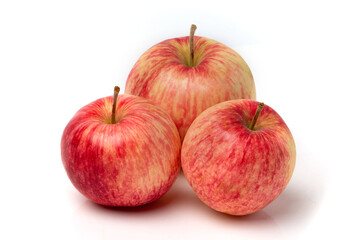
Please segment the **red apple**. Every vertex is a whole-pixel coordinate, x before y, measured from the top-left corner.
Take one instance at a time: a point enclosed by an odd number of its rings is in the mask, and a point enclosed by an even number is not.
[[[181,155],[182,168],[188,181],[198,196],[205,204],[218,211],[234,215],[246,215],[262,209],[275,199],[284,190],[290,179],[294,170],[296,154],[294,141],[290,131],[280,116],[270,107],[251,100],[233,100],[218,104],[206,110],[193,122],[184,139]]]
[[[110,206],[139,206],[154,201],[167,192],[175,180],[180,167],[180,157],[181,141],[175,125],[169,116],[159,107],[154,105],[150,101],[140,97],[128,95],[120,95],[116,101],[117,94],[114,94],[114,98],[111,96],[99,99],[85,106],[78,111],[65,128],[61,142],[61,149],[62,161],[69,178],[75,187],[87,198],[99,204]],[[115,103],[112,110],[113,98]]]
[[[195,25],[193,25],[191,30],[190,37],[184,37],[169,39],[159,43],[152,47],[144,53],[136,63],[129,75],[126,84],[125,93],[131,94],[150,99],[160,106],[171,116],[179,131],[181,139],[183,139],[189,127],[195,118],[204,110],[218,103],[228,100],[243,98],[256,99],[254,80],[250,70],[248,66],[238,53],[221,43],[204,37],[194,37]]]

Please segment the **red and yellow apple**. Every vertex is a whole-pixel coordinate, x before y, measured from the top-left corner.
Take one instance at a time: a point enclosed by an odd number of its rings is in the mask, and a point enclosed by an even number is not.
[[[218,211],[234,215],[246,215],[262,209],[279,196],[288,183],[294,170],[296,154],[294,141],[290,131],[281,117],[270,107],[251,100],[240,99],[224,102],[211,107],[202,113],[191,125],[184,139],[181,154],[181,164],[186,178],[198,196],[205,204]]]
[[[154,201],[167,192],[175,180],[180,167],[180,161],[181,141],[176,127],[169,115],[160,108],[144,98],[128,95],[119,95],[116,102],[116,95],[99,99],[85,106],[78,111],[65,128],[61,142],[61,149],[62,161],[69,178],[75,187],[87,198],[99,204],[110,206],[139,206]]]
[[[152,47],[144,53],[136,63],[130,73],[126,83],[125,93],[139,96],[153,100],[157,104],[161,106],[172,118],[176,125],[180,134],[181,139],[183,139],[189,127],[195,118],[204,110],[218,103],[229,100],[243,98],[252,99],[256,99],[255,87],[252,74],[248,66],[239,54],[225,45],[213,40],[203,37],[193,36],[195,28],[193,24],[190,37],[184,37],[169,39],[159,43]]]

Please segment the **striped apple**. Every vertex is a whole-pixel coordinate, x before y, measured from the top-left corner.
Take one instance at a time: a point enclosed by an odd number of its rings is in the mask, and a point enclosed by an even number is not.
[[[204,111],[192,124],[184,140],[181,155],[182,168],[188,181],[198,196],[205,204],[218,211],[234,215],[244,215],[253,213],[263,208],[279,196],[288,183],[294,170],[296,154],[294,141],[290,131],[280,116],[270,107],[251,100],[233,100],[218,104]]]
[[[183,139],[189,127],[195,118],[204,110],[216,104],[227,100],[243,98],[256,99],[255,87],[252,74],[248,66],[238,53],[223,44],[213,40],[203,37],[194,36],[196,26],[192,25],[190,37],[184,37],[169,39],[159,43],[152,47],[144,53],[136,63],[130,73],[126,83],[125,93],[136,95],[153,100],[157,104],[161,106],[172,118],[176,125],[180,134],[181,139]]]
[[[113,97],[107,97],[99,99],[85,106],[78,111],[65,128],[61,142],[61,149],[62,161],[69,178],[75,187],[87,198],[99,204],[110,206],[139,206],[156,200],[167,192],[175,180],[180,167],[180,157],[181,141],[175,125],[168,114],[144,98],[130,95],[121,95],[117,97],[118,87]]]

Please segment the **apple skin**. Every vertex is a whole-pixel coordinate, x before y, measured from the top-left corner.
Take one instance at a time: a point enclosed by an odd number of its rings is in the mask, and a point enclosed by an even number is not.
[[[175,125],[168,114],[148,100],[136,96],[126,95],[118,95],[116,115],[117,124],[110,124],[113,96],[99,99],[85,106],[78,111],[65,128],[61,142],[61,151],[62,161],[69,178],[75,187],[87,198],[99,204],[109,206],[121,206],[126,207],[142,205],[156,200],[167,192],[175,180],[180,168],[180,161],[181,141]]]
[[[233,100],[218,104],[204,111],[191,125],[183,142],[181,157],[182,168],[187,179],[199,198],[206,204],[217,211],[233,215],[245,215],[253,213],[263,208],[279,196],[288,183],[294,170],[296,154],[294,141],[290,131],[283,120],[273,109],[265,105],[252,131],[248,128],[257,109],[258,102],[250,100]]]
[[[252,74],[248,66],[239,54],[225,45],[213,40],[204,37],[194,36],[194,62],[196,66],[192,67],[189,66],[189,37],[183,37],[166,40],[155,45],[145,52],[136,63],[130,73],[126,82],[125,93],[136,95],[153,100],[157,104],[161,106],[172,118],[176,125],[180,134],[181,139],[183,139],[189,127],[195,118],[204,110],[218,103],[229,100],[243,98],[252,99],[256,98],[255,86]]]

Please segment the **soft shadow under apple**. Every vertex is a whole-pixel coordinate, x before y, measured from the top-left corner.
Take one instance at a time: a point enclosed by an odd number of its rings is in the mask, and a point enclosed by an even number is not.
[[[83,203],[73,214],[74,225],[86,231],[98,231],[90,229],[101,229],[106,232],[120,231],[115,229],[119,226],[126,226],[130,228],[136,227],[155,228],[160,228],[164,225],[179,231],[183,229],[208,229],[209,233],[221,229],[225,231],[229,234],[233,234],[241,236],[249,236],[260,239],[271,236],[278,239],[285,238],[283,234],[291,229],[296,231],[302,229],[309,221],[316,212],[323,196],[323,174],[314,163],[311,167],[311,171],[301,155],[298,159],[298,165],[296,169],[296,173],[286,190],[273,202],[265,208],[253,214],[245,216],[233,216],[217,212],[207,206],[201,202],[186,180],[184,174],[180,173],[172,188],[160,199],[152,203],[143,206],[130,208],[117,208],[101,206],[83,198]]]

